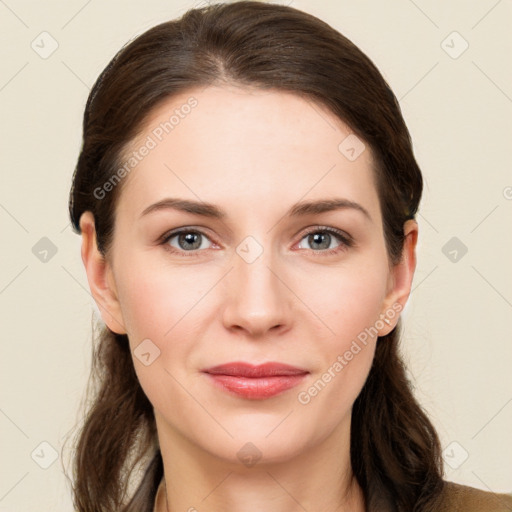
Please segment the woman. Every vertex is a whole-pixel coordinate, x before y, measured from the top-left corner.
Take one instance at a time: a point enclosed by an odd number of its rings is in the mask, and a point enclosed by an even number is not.
[[[422,179],[397,100],[372,62],[344,36],[314,17],[293,8],[254,2],[239,2],[191,10],[180,19],[154,27],[123,48],[102,73],[91,91],[84,116],[83,141],[70,196],[70,214],[75,230],[82,235],[82,255],[92,293],[106,325],[100,334],[92,371],[100,383],[76,446],[74,499],[78,511],[293,511],[396,511],[511,510],[512,496],[489,493],[444,481],[440,445],[435,429],[413,396],[398,351],[400,316],[409,296],[416,263],[417,224],[414,220],[422,193]]]

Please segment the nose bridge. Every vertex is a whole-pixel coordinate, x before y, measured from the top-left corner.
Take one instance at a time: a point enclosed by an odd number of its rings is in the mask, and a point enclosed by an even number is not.
[[[233,270],[227,275],[230,301],[225,305],[224,318],[227,327],[231,328],[235,326],[246,329],[252,334],[263,334],[269,329],[287,323],[286,315],[287,305],[287,289],[281,281],[278,270],[280,266],[275,253],[270,245],[271,236],[260,242],[253,236],[247,236],[236,248],[236,253],[233,258]]]

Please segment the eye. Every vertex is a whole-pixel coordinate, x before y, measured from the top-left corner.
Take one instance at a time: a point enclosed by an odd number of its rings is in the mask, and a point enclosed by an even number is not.
[[[161,244],[164,245],[165,249],[175,254],[182,256],[199,256],[199,249],[208,249],[203,242],[210,239],[201,231],[187,228],[172,232],[164,236],[161,241]],[[176,239],[173,244],[173,239]]]
[[[165,234],[161,239],[160,243],[168,251],[174,254],[187,257],[192,256],[200,256],[201,250],[205,250],[209,248],[206,241],[211,241],[207,235],[200,230],[189,228],[184,228]],[[347,234],[337,229],[322,226],[318,226],[313,229],[309,230],[301,240],[306,240],[312,247],[311,251],[317,255],[326,255],[339,253],[354,245],[353,239]],[[331,243],[338,240],[338,245],[332,248]]]
[[[353,239],[347,234],[334,228],[318,226],[312,230],[308,231],[301,241],[306,239],[306,241],[313,247],[313,253],[320,253],[324,255],[329,254],[336,254],[354,245]],[[338,246],[332,248],[330,243],[337,240],[339,242]],[[321,249],[319,250],[314,250],[315,249]]]

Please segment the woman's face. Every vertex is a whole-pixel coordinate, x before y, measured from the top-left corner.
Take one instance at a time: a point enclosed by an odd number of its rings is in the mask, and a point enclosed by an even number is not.
[[[407,298],[414,269],[413,255],[405,265],[389,268],[370,151],[329,111],[296,95],[273,91],[252,90],[225,86],[193,90],[165,101],[152,113],[143,131],[126,151],[122,190],[116,209],[115,231],[109,260],[105,266],[107,290],[95,296],[111,330],[128,334],[137,376],[155,411],[159,432],[182,438],[212,455],[235,462],[252,449],[261,462],[285,460],[332,437],[343,436],[349,431],[351,408],[369,373],[377,337],[391,331]],[[308,372],[295,379],[290,389],[262,387],[251,395],[225,388],[203,370],[231,362],[245,362],[255,365],[273,361],[293,366]],[[187,210],[169,205],[176,199],[196,205]],[[323,208],[323,201],[340,201],[339,208]],[[96,193],[110,194],[114,180]],[[252,388],[247,379],[233,384]]]

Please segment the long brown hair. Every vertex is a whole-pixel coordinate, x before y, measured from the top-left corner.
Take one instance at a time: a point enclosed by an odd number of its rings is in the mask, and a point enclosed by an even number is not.
[[[393,265],[400,261],[404,240],[404,222],[416,216],[423,185],[421,173],[413,154],[410,136],[395,96],[371,60],[343,35],[318,18],[290,7],[253,1],[242,1],[189,10],[181,18],[153,27],[121,49],[99,76],[89,96],[83,120],[83,142],[70,191],[69,210],[75,232],[80,233],[79,220],[82,213],[90,210],[94,214],[98,248],[107,257],[112,243],[115,203],[122,189],[122,182],[106,194],[97,193],[122,165],[121,154],[136,135],[152,110],[162,101],[193,88],[225,83],[291,92],[327,107],[370,147],[376,160],[375,175],[389,260]],[[79,512],[152,510],[155,490],[163,474],[153,410],[136,377],[127,338],[102,327],[94,347],[91,378],[96,384],[84,425],[79,433],[73,461],[74,501]],[[400,323],[389,335],[379,338],[370,374],[353,406],[350,450],[353,472],[364,493],[367,511],[426,512],[434,510],[444,485],[440,442],[433,426],[414,397],[398,350]],[[137,480],[136,467],[146,473]]]

